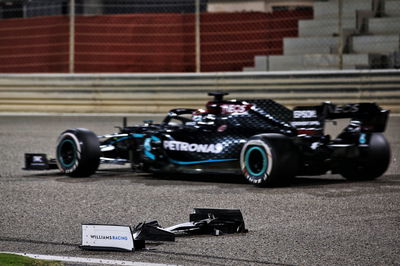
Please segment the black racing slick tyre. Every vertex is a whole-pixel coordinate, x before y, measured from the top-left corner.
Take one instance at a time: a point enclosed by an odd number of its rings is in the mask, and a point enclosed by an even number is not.
[[[95,173],[99,166],[101,152],[98,137],[93,132],[86,129],[78,128],[80,129],[70,129],[63,132],[59,137],[57,141],[56,158],[57,165],[60,171],[71,177],[86,177]]]
[[[241,151],[240,160],[241,169],[244,176],[250,183],[261,186],[272,186],[287,185],[295,176],[297,172],[299,159],[297,149],[289,138],[280,134],[262,134],[251,137],[244,145]]]
[[[350,159],[346,160],[343,164],[341,168],[340,174],[344,177],[349,180],[370,180],[375,179],[383,175],[388,168],[390,163],[391,157],[391,153],[390,146],[383,134],[379,133],[372,133],[369,137],[368,146],[365,148],[360,148],[360,153],[358,158]]]

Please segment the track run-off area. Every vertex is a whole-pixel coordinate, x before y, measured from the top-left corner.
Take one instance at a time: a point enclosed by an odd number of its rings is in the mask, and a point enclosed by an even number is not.
[[[394,265],[400,265],[400,115],[391,115],[385,135],[391,144],[392,163],[385,175],[373,181],[350,182],[338,175],[328,175],[309,177],[298,177],[289,187],[259,188],[249,184],[237,176],[173,176],[164,177],[133,173],[128,165],[102,167],[95,175],[88,178],[72,178],[61,175],[58,171],[23,171],[25,153],[46,153],[54,158],[57,137],[64,130],[70,128],[87,128],[100,135],[119,131],[113,127],[122,125],[122,116],[82,115],[30,115],[0,114],[0,251],[35,254],[57,257],[90,258],[91,262],[73,262],[73,265],[90,265],[103,261],[136,262],[189,265]],[[134,226],[141,222],[155,220],[165,227],[187,221],[192,210],[197,207],[218,208],[236,208],[242,210],[248,233],[217,236],[191,236],[177,238],[175,242],[148,242],[146,250],[131,252],[87,251],[79,249],[82,223],[115,224]],[[138,124],[145,120],[161,121],[161,115],[130,115],[128,119],[128,125]],[[334,133],[334,125],[329,125]]]

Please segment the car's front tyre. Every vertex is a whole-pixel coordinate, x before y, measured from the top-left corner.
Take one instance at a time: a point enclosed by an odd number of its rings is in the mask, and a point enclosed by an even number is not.
[[[86,177],[95,173],[99,166],[101,152],[98,138],[93,132],[86,129],[78,128],[80,129],[69,129],[61,133],[57,141],[56,154],[56,159],[57,165],[60,171],[71,177]]]

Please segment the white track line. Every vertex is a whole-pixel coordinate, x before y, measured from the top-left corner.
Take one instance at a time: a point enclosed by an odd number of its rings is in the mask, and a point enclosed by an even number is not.
[[[97,264],[110,265],[116,265],[139,266],[164,266],[173,265],[171,264],[163,264],[153,263],[139,262],[119,260],[102,259],[94,258],[73,257],[59,256],[55,256],[35,254],[24,253],[6,252],[0,252],[1,253],[13,254],[18,255],[24,256],[36,259],[47,260],[59,261],[64,262],[87,263]]]

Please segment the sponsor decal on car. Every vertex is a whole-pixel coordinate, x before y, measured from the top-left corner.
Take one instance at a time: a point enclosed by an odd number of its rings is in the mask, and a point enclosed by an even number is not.
[[[358,104],[348,104],[339,106],[334,106],[332,105],[328,106],[329,111],[332,113],[340,114],[347,113],[355,113],[359,111],[360,109],[360,105]]]
[[[292,124],[291,125],[295,127],[299,127],[312,126],[319,126],[322,124],[318,121],[294,121],[290,123]]]
[[[44,162],[43,158],[44,157],[39,155],[37,156],[33,156],[32,162],[33,161],[35,163],[40,163]]]
[[[214,144],[204,144],[190,143],[178,141],[164,141],[163,145],[165,150],[178,151],[186,151],[190,152],[207,153],[218,153],[222,152],[224,146],[220,143]]]
[[[244,113],[248,111],[251,107],[253,105],[247,104],[222,104],[221,107],[221,113],[223,114],[240,113]]]
[[[296,110],[293,112],[293,116],[295,119],[304,118],[315,118],[317,117],[317,113],[316,110]]]

